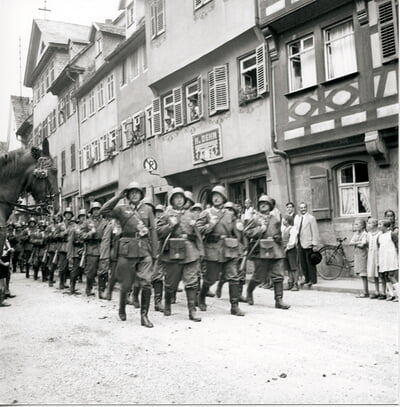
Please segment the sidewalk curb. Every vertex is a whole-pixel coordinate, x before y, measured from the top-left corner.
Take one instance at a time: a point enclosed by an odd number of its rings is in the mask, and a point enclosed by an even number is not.
[[[342,293],[355,294],[359,294],[362,290],[363,289],[359,289],[340,287],[333,287],[315,286],[315,285],[309,290],[312,291],[318,291],[331,292]],[[302,289],[305,291],[307,291],[307,287],[306,289]]]

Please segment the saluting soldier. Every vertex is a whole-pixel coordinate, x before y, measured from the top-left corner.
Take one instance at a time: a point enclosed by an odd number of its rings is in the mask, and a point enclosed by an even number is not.
[[[23,242],[22,238],[23,234],[23,228],[21,223],[17,222],[15,225],[15,238],[16,242],[15,247],[15,251],[13,254],[13,268],[16,273],[17,267],[18,264],[20,271],[20,273],[23,273],[23,261],[22,257],[23,253]]]
[[[41,265],[42,259],[46,249],[45,242],[45,230],[46,226],[44,220],[39,220],[38,228],[35,228],[31,236],[31,241],[33,245],[32,262],[33,269],[34,275],[33,273],[34,280],[38,280],[38,273]],[[42,274],[42,280],[44,277]],[[43,275],[43,270],[42,273]]]
[[[122,321],[126,321],[126,298],[127,294],[131,288],[135,278],[139,281],[142,290],[141,295],[141,325],[150,328],[154,327],[148,318],[148,312],[150,304],[151,292],[151,280],[153,272],[153,261],[157,257],[158,243],[153,212],[151,208],[140,201],[144,198],[144,192],[141,186],[136,182],[131,182],[128,186],[115,197],[105,203],[100,212],[111,216],[119,220],[121,226],[122,232],[119,242],[118,259],[116,270],[117,278],[121,286],[119,308],[119,316]],[[130,204],[116,207],[117,203],[126,196]]]
[[[98,271],[98,295],[99,299],[107,299],[105,292],[108,280],[108,275],[110,268],[111,243],[112,241],[112,233],[113,227],[112,220],[109,216],[108,219],[106,217],[104,220],[106,224],[102,237],[100,245],[100,257]]]
[[[63,217],[61,214],[57,214],[52,220],[51,224],[47,227],[46,231],[48,246],[47,268],[49,272],[49,287],[52,287],[55,282],[54,278],[54,274],[57,267],[58,257],[58,250],[59,244],[55,235],[57,225],[63,221]]]
[[[70,239],[69,243],[68,260],[72,267],[70,277],[70,295],[77,294],[79,293],[76,290],[76,283],[80,272],[80,268],[83,266],[82,262],[83,262],[82,258],[84,255],[84,243],[82,235],[82,230],[83,224],[86,220],[86,209],[80,209],[78,213],[77,223],[74,226],[71,231],[69,239]]]
[[[91,217],[84,222],[81,231],[85,245],[86,261],[84,272],[86,275],[86,296],[96,295],[92,291],[100,260],[100,243],[105,229],[108,223],[100,216],[101,203],[94,201],[91,205],[89,212]]]
[[[33,248],[33,244],[31,240],[31,236],[34,231],[35,231],[36,227],[36,219],[32,217],[32,218],[29,219],[28,225],[24,231],[23,236],[22,234],[23,246],[23,257],[25,270],[26,278],[29,278],[30,266],[31,256]]]
[[[240,245],[239,247],[240,234],[236,227],[232,213],[224,208],[224,204],[227,200],[227,195],[226,190],[222,185],[218,185],[213,188],[211,193],[212,207],[204,210],[197,221],[196,224],[201,233],[205,235],[204,245],[205,247],[205,256],[207,268],[202,287],[200,291],[199,306],[201,311],[206,311],[207,307],[206,302],[206,296],[210,287],[224,274],[226,279],[229,283],[229,294],[231,305],[231,315],[244,316],[244,314],[239,307],[239,279],[237,269],[237,265],[240,254]]]
[[[198,277],[200,273],[200,260],[204,255],[204,249],[201,235],[195,226],[196,220],[189,208],[184,208],[187,200],[183,188],[177,187],[172,190],[169,202],[171,207],[166,210],[165,215],[158,220],[157,225],[157,232],[162,243],[161,247],[162,251],[160,254],[161,260],[165,265],[165,297],[164,316],[171,316],[171,304],[173,293],[176,291],[180,281],[183,280],[187,298],[187,304],[189,312],[189,319],[199,323],[202,319],[196,315],[196,293],[198,285]]]
[[[258,201],[258,212],[251,218],[246,226],[245,234],[251,239],[249,245],[249,255],[254,261],[254,270],[253,275],[247,287],[247,301],[249,305],[254,305],[253,291],[265,278],[269,273],[273,282],[275,301],[275,308],[284,309],[289,309],[290,305],[285,304],[282,300],[283,296],[284,264],[284,253],[282,245],[281,226],[280,220],[270,213],[274,207],[274,202],[268,195],[261,195]]]

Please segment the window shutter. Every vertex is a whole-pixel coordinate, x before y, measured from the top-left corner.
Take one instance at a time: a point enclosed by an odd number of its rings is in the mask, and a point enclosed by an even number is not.
[[[212,115],[216,113],[215,86],[215,77],[214,70],[213,70],[208,73],[208,103],[209,115]]]
[[[228,69],[227,65],[222,65],[224,66],[219,66],[214,68],[215,90],[216,111],[221,111],[229,109],[229,102],[228,79]]]
[[[83,163],[82,150],[80,150],[79,153],[79,167],[82,171],[83,167]]]
[[[151,35],[153,39],[156,35],[157,30],[156,25],[156,8],[154,3],[152,3],[150,7],[151,7]]]
[[[257,95],[259,96],[267,92],[268,88],[267,88],[266,65],[266,59],[265,44],[262,44],[256,48],[256,67],[257,89]]]
[[[71,152],[71,171],[75,170],[76,168],[75,150],[75,144],[71,144],[71,148],[70,146]]]
[[[310,171],[311,190],[312,202],[312,211],[315,218],[319,220],[324,219],[331,219],[331,203],[329,191],[329,185],[328,170],[325,168],[317,166],[311,166]]]
[[[182,89],[180,88],[174,88],[173,91],[174,114],[175,127],[178,127],[183,125],[184,123],[183,114],[182,93]]]
[[[157,19],[156,23],[157,27],[157,34],[159,34],[164,31],[165,27],[165,17],[164,4],[164,0],[158,0],[157,3]]]
[[[146,123],[145,114],[143,111],[140,115],[139,119],[140,121],[140,137],[144,139],[146,135]]]
[[[392,0],[387,0],[378,3],[378,25],[381,45],[382,61],[385,62],[389,61],[397,57],[397,46],[398,48],[397,39],[397,30],[395,18],[395,9],[394,4]]]
[[[202,79],[201,75],[197,78],[197,82],[198,100],[199,118],[202,118],[203,116],[203,96],[202,83]]]
[[[153,100],[153,102],[152,106],[153,112],[152,131],[153,135],[157,135],[161,134],[162,130],[161,125],[161,102],[160,98],[157,98]]]
[[[122,150],[122,128],[120,127],[115,130],[116,132],[116,139],[117,151]]]

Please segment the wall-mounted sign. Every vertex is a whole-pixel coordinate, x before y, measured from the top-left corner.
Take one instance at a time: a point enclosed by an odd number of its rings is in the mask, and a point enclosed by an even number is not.
[[[193,163],[196,164],[222,158],[222,148],[221,137],[218,129],[216,129],[200,134],[193,135],[192,138]]]
[[[148,157],[144,160],[143,165],[144,169],[148,171],[150,173],[157,170],[158,169],[158,165],[157,161],[153,158],[152,157]]]

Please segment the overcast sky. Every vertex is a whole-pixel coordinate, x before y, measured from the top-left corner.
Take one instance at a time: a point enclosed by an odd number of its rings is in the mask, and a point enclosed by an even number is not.
[[[23,80],[32,24],[32,20],[36,18],[44,18],[44,13],[37,8],[43,8],[44,0],[0,0],[0,13],[1,17],[0,32],[0,54],[2,58],[0,65],[0,141],[6,141],[7,135],[10,100],[10,95],[20,95],[19,42],[21,36],[22,80]],[[53,10],[46,15],[46,19],[89,25],[94,21],[103,21],[109,18],[113,19],[119,14],[118,9],[119,0],[47,0],[47,9]],[[31,89],[22,87],[22,96],[32,96]]]

